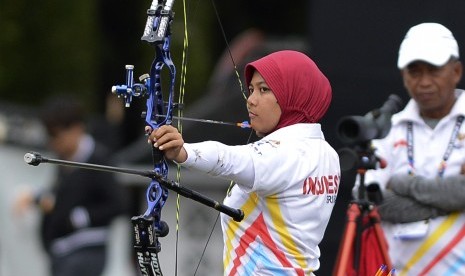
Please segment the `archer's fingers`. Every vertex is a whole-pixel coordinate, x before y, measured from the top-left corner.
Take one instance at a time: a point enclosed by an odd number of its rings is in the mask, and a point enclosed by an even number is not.
[[[154,140],[154,147],[158,147],[160,150],[176,148],[177,147],[181,147],[184,143],[183,139],[180,133],[176,131],[177,132],[168,132],[164,133],[160,136]]]
[[[149,125],[145,128],[147,133],[149,134],[148,143],[151,144],[152,144],[158,141],[160,138],[169,133],[179,133],[179,131],[177,129],[170,125],[164,125],[152,131],[152,129]]]
[[[176,139],[178,140],[170,140],[166,142],[159,145],[157,144],[158,142],[153,145],[158,147],[161,151],[166,151],[175,150],[179,151],[179,150],[183,145],[184,144],[182,140]]]

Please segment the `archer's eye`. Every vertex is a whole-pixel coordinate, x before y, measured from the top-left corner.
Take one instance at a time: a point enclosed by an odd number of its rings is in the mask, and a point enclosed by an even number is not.
[[[260,90],[261,93],[266,93],[271,91],[271,89],[267,87],[261,87]]]
[[[251,86],[248,87],[249,93],[250,96],[254,91],[254,88]]]

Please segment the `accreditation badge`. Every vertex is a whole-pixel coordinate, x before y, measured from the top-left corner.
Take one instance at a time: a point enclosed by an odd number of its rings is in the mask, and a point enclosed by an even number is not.
[[[394,228],[394,236],[396,239],[405,240],[416,240],[424,238],[427,234],[429,229],[429,220],[422,220],[422,221],[407,223],[396,224]]]

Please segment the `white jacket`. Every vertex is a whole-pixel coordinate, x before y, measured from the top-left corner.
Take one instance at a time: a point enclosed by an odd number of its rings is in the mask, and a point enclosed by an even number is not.
[[[320,252],[318,246],[322,239],[335,202],[340,181],[340,171],[338,155],[325,140],[319,124],[296,124],[278,130],[254,143],[241,146],[228,146],[215,142],[207,142],[185,145],[189,158],[183,165],[215,176],[219,176],[234,180],[237,184],[223,202],[230,207],[243,209],[245,215],[244,220],[237,222],[222,214],[222,223],[224,242],[224,267],[225,275],[310,275],[318,268]]]

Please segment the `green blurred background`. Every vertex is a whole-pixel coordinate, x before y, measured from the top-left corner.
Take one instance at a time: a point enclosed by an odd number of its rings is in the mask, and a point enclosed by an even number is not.
[[[148,71],[154,56],[154,48],[140,40],[146,21],[146,10],[150,5],[150,1],[93,1],[89,0],[71,1],[60,1],[54,0],[44,1],[0,0],[0,97],[1,101],[14,102],[34,106],[49,94],[74,93],[84,100],[92,111],[101,111],[104,107],[104,100],[112,85],[124,83],[124,64],[135,64],[135,77]],[[188,28],[190,33],[186,101],[191,102],[201,96],[216,61],[226,47],[211,1],[187,1]],[[275,32],[282,28],[297,33],[305,33],[305,9],[298,9],[300,16],[282,14],[278,17],[289,18],[278,25],[267,12],[260,11],[260,7],[276,11],[272,6],[278,7],[280,1],[217,1],[216,5],[228,40],[233,39],[235,35],[249,27],[257,27]],[[181,64],[184,28],[183,23],[182,1],[177,0],[173,9],[176,14],[172,27],[173,31],[171,51],[175,64]],[[305,1],[295,1],[301,6],[305,6]]]

